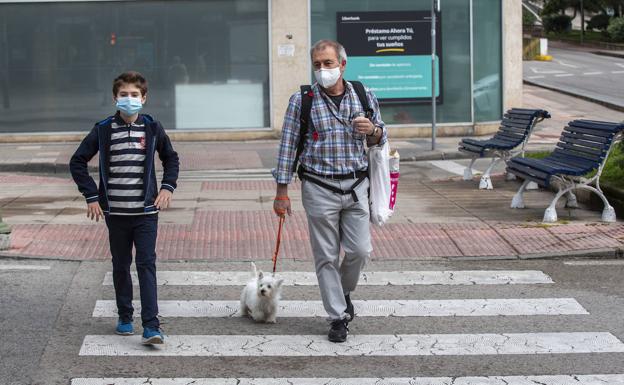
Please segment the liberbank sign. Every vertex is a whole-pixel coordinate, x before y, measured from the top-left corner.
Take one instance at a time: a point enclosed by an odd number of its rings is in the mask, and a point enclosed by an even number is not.
[[[403,11],[399,12],[337,12],[337,39],[346,49],[348,56],[348,64],[346,69],[345,78],[351,80],[359,80],[372,90],[381,101],[391,102],[420,101],[426,102],[431,100],[432,94],[431,70],[432,66],[431,48],[431,13],[427,11]],[[441,104],[440,84],[442,80],[440,72],[442,52],[439,14],[437,14],[436,37],[437,54],[436,59],[436,100]]]

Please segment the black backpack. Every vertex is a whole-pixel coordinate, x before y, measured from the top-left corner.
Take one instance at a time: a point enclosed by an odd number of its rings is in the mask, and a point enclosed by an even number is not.
[[[300,128],[300,132],[295,159],[293,165],[293,172],[297,173],[298,161],[305,144],[305,139],[308,129],[312,105],[313,97],[314,96],[310,85],[300,85],[301,99]],[[371,119],[374,111],[373,111],[368,102],[365,89],[362,83],[358,81],[350,81],[357,95],[359,100],[363,107],[367,118]]]

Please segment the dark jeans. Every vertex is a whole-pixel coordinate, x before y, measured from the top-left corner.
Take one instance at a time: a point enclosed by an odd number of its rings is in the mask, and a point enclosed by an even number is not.
[[[156,261],[156,255],[155,251],[157,234],[158,214],[126,216],[114,215],[107,215],[106,220],[109,231],[109,239],[112,258],[114,286],[119,317],[125,321],[132,321],[134,309],[132,305],[133,293],[133,288],[130,270],[132,259],[132,246],[136,248],[136,258],[135,263],[139,281],[141,305],[141,315],[143,327],[159,327],[157,298]]]

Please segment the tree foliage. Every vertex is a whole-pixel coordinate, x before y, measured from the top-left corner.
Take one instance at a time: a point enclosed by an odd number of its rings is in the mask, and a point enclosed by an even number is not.
[[[574,11],[574,15],[571,17],[575,18],[581,7],[581,0],[545,0],[542,15],[563,14],[566,10],[570,9]],[[620,8],[624,8],[624,0],[583,0],[583,7],[586,12],[601,13],[607,13],[607,8],[614,10],[616,14],[615,16],[619,16]]]

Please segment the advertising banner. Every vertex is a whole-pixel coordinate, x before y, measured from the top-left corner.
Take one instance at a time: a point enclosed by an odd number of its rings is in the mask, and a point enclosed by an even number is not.
[[[432,96],[431,83],[431,11],[402,11],[400,12],[337,12],[337,39],[345,47],[348,57],[345,79],[360,81],[374,92],[380,101],[393,102],[416,101],[429,102]],[[442,102],[442,96],[440,92],[442,77],[440,73],[442,50],[440,29],[441,21],[438,12],[436,24],[436,88],[435,93],[438,103]]]

